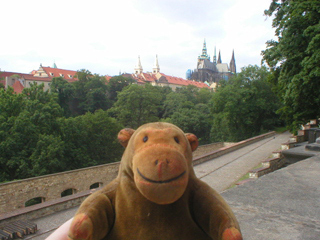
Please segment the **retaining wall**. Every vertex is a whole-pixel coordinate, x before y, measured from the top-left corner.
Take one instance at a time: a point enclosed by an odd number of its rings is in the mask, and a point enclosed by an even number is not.
[[[34,198],[40,197],[44,199],[44,201],[49,201],[61,198],[61,193],[68,189],[73,189],[75,193],[89,190],[92,184],[98,183],[102,186],[108,183],[117,176],[119,163],[112,163],[103,165],[64,172],[16,181],[0,184],[0,214],[22,208],[24,208],[27,201]]]
[[[113,163],[87,168],[81,169],[49,175],[33,178],[0,184],[0,207],[2,212],[0,212],[0,225],[6,222],[22,219],[33,219],[76,206],[80,205],[83,200],[92,192],[89,189],[91,185],[98,182],[104,185],[108,183],[117,176],[119,163]],[[275,135],[275,131],[265,134],[236,143],[226,143],[224,147],[211,151],[222,145],[216,143],[211,145],[200,146],[198,152],[194,158],[193,166],[236,150],[240,148],[269,137]],[[46,196],[46,202],[28,207],[24,207],[24,203],[31,198]],[[78,193],[65,197],[61,198],[61,192],[69,188],[76,189]],[[208,151],[210,152],[199,156],[201,153]]]

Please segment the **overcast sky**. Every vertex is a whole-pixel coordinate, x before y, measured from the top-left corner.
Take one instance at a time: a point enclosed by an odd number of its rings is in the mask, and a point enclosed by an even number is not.
[[[117,75],[121,72],[132,73],[137,63],[138,56],[140,56],[144,72],[151,71],[157,54],[161,72],[166,74],[185,78],[185,72],[189,69],[195,69],[198,56],[201,52],[204,39],[206,39],[208,54],[212,57],[214,53],[214,48],[221,51],[222,62],[229,63],[234,49],[237,68],[238,73],[241,68],[250,64],[261,64],[261,51],[266,48],[265,42],[274,38],[274,30],[271,25],[273,21],[262,14],[269,7],[271,0],[89,0],[57,0],[53,1],[33,0],[2,1],[0,19],[1,24],[0,33],[0,71],[7,71],[27,73],[39,68],[41,62],[43,66],[52,66],[55,61],[59,68],[72,70],[87,69],[94,73],[105,75]]]

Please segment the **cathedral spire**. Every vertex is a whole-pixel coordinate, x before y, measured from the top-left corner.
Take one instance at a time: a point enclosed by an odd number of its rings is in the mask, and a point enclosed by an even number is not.
[[[205,38],[204,41],[203,46],[202,53],[198,58],[199,60],[203,60],[206,59],[210,61],[210,58],[207,53],[206,42]]]
[[[143,70],[140,59],[140,54],[138,57],[138,61],[137,65],[134,70],[135,74],[140,74],[144,71]]]
[[[229,67],[230,67],[230,72],[232,73],[236,73],[236,67],[234,54],[234,50],[233,49],[232,56]]]
[[[213,61],[215,64],[217,60],[216,57],[216,47],[215,45],[214,52],[214,56]]]
[[[158,61],[158,56],[156,55],[155,63],[153,69],[153,73],[155,74],[160,72],[160,69]]]
[[[221,58],[220,49],[219,52],[217,63],[222,63]]]

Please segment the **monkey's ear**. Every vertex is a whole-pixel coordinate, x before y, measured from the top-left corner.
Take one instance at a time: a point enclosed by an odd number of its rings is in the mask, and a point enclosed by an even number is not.
[[[198,139],[194,134],[190,133],[186,133],[185,135],[187,138],[190,144],[192,151],[192,152],[196,150],[199,144]]]
[[[124,128],[126,129],[122,129],[118,134],[118,140],[123,147],[126,147],[127,146],[129,141],[131,137],[135,131],[134,129],[128,128]]]

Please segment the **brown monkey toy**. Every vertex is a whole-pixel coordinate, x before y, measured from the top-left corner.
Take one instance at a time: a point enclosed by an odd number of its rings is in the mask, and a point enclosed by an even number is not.
[[[120,163],[119,173],[116,179],[88,197],[81,205],[74,218],[69,231],[69,239],[88,239],[93,240],[100,239],[121,240],[125,239],[136,240],[204,240],[208,239],[221,240],[242,240],[240,229],[237,221],[229,206],[218,193],[196,177],[192,165],[192,153],[198,146],[198,138],[192,134],[186,134],[176,126],[170,123],[147,123],[136,130],[130,129],[122,129],[117,136],[121,144],[126,148]]]

